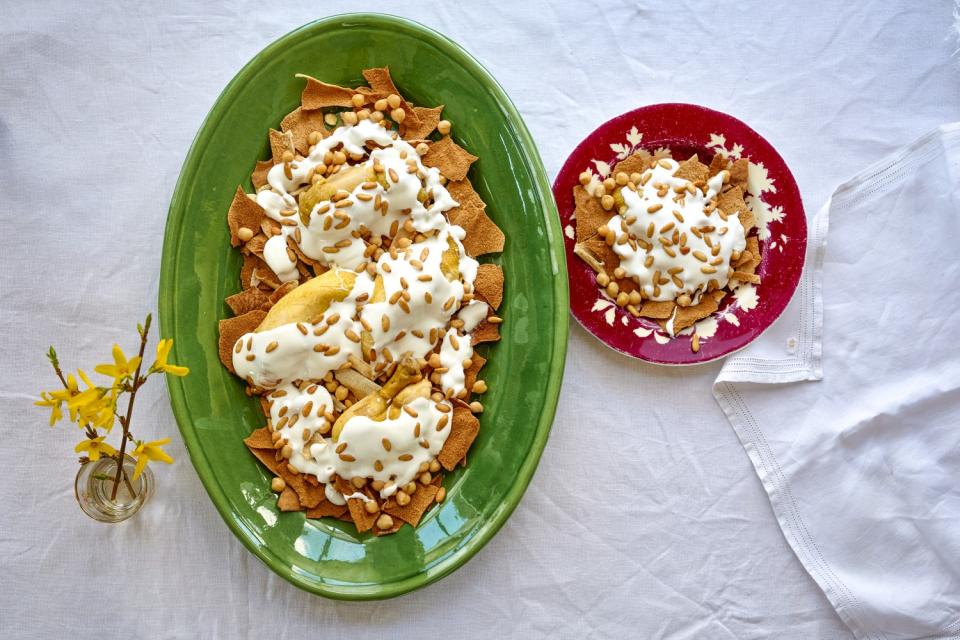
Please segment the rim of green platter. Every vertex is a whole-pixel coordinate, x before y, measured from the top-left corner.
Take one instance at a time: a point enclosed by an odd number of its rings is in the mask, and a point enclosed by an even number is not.
[[[515,107],[492,76],[459,45],[428,28],[405,19],[377,14],[346,14],[318,20],[290,32],[261,51],[229,82],[205,119],[186,158],[171,201],[163,247],[159,301],[161,334],[175,339],[173,360],[192,369],[188,378],[168,378],[171,405],[194,466],[219,513],[241,542],[280,576],[303,589],[332,599],[365,600],[393,597],[430,584],[460,567],[492,538],[518,504],[537,466],[554,416],[563,371],[568,329],[568,296],[565,257],[560,226],[549,183],[535,145]],[[351,522],[306,519],[302,512],[278,513],[268,474],[247,451],[241,439],[264,422],[257,401],[245,396],[242,382],[219,365],[216,322],[229,315],[222,298],[239,290],[240,253],[230,248],[225,213],[238,183],[252,191],[249,176],[256,160],[268,156],[267,130],[298,105],[303,81],[293,78],[297,71],[353,87],[362,82],[361,69],[389,65],[400,90],[417,105],[446,104],[445,116],[454,122],[454,137],[479,158],[469,176],[488,205],[488,212],[507,234],[506,252],[483,260],[503,264],[506,276],[501,342],[478,348],[491,359],[484,371],[491,390],[485,395],[480,433],[469,454],[469,464],[446,476],[447,500],[426,514],[417,529],[407,526],[391,536],[359,535]]]

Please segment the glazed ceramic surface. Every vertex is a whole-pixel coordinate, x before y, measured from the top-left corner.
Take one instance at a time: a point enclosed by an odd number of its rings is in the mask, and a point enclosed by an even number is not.
[[[553,189],[564,231],[569,270],[571,311],[584,328],[608,346],[627,355],[657,364],[674,365],[698,364],[718,359],[742,348],[761,335],[782,313],[797,287],[804,262],[807,235],[805,213],[794,178],[780,155],[762,136],[733,116],[695,105],[671,103],[643,107],[621,115],[601,125],[573,151],[555,181]],[[727,294],[716,313],[695,325],[700,337],[700,350],[693,353],[689,336],[672,339],[653,320],[633,317],[627,310],[619,308],[597,287],[594,271],[574,254],[575,230],[573,189],[583,171],[590,170],[602,178],[618,162],[640,148],[654,153],[659,149],[670,149],[674,159],[683,160],[695,154],[706,163],[718,152],[734,159],[747,156],[751,164],[746,201],[758,222],[763,259],[757,270],[762,280],[758,286],[747,285],[735,294]]]
[[[497,82],[463,49],[435,32],[409,21],[382,15],[356,14],[333,17],[306,25],[277,40],[250,61],[226,87],[202,125],[185,162],[170,207],[164,244],[159,300],[162,334],[175,339],[174,361],[192,368],[189,377],[169,379],[171,403],[192,461],[218,511],[243,544],[288,581],[314,593],[340,599],[389,598],[433,582],[462,565],[494,535],[519,502],[540,457],[554,414],[564,363],[568,324],[567,278],[560,226],[543,166],[522,119]],[[294,74],[305,73],[330,82],[351,86],[362,84],[361,69],[389,65],[399,90],[417,105],[446,105],[444,117],[454,122],[453,138],[480,159],[468,175],[488,205],[488,213],[508,236],[504,253],[481,260],[502,263],[506,278],[501,341],[479,351],[490,360],[482,373],[489,386],[479,435],[468,455],[468,465],[446,476],[447,500],[426,515],[417,529],[406,526],[392,536],[358,534],[351,522],[305,519],[303,513],[279,513],[268,473],[247,450],[241,439],[265,423],[257,401],[244,395],[244,384],[225,370],[218,361],[218,321],[230,314],[223,298],[239,290],[240,253],[230,247],[225,215],[238,184],[252,192],[249,176],[257,160],[268,157],[267,131],[298,105],[303,84]]]

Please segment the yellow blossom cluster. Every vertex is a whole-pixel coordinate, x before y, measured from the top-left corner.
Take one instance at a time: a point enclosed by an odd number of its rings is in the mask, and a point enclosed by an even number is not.
[[[128,359],[119,345],[114,345],[112,351],[113,363],[98,364],[93,370],[111,380],[107,385],[96,385],[83,370],[64,376],[60,370],[55,351],[51,348],[49,357],[62,384],[62,388],[42,392],[36,405],[50,409],[49,424],[52,426],[64,418],[64,406],[71,421],[85,431],[86,438],[74,447],[75,452],[83,454],[91,461],[99,460],[101,456],[118,456],[117,450],[105,441],[106,435],[100,435],[100,429],[109,434],[118,416],[117,403],[123,393],[134,394],[152,373],[165,373],[176,376],[186,376],[190,369],[168,362],[169,355],[174,341],[166,338],[157,344],[156,357],[145,376],[140,375],[142,359],[139,355]],[[138,477],[150,461],[172,463],[173,459],[161,448],[171,441],[166,438],[149,442],[135,441],[136,447],[131,453],[137,460],[133,479]],[[129,425],[120,419],[125,428],[123,437],[133,439],[129,432]],[[141,339],[146,342],[146,331],[140,326]]]

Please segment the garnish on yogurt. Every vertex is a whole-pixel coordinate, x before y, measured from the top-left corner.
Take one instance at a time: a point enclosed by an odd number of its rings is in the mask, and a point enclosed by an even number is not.
[[[635,317],[653,320],[672,338],[717,311],[724,296],[743,283],[760,283],[756,270],[762,257],[752,214],[744,201],[749,163],[746,157],[732,163],[718,153],[708,167],[695,155],[681,163],[669,157],[640,151],[615,165],[610,177],[601,181],[589,171],[582,172],[579,185],[574,188],[577,243],[574,252],[596,272],[596,280],[603,294]],[[691,349],[699,352],[699,335],[689,332]]]
[[[242,252],[241,291],[225,300],[235,315],[220,322],[220,357],[224,365],[247,383],[247,394],[259,397],[268,423],[244,440],[255,456],[276,475],[271,484],[281,510],[305,510],[307,517],[349,517],[361,532],[392,533],[406,523],[416,527],[427,508],[445,499],[442,475],[462,463],[478,431],[482,403],[472,398],[488,389],[478,375],[486,360],[474,348],[498,339],[504,273],[497,265],[478,263],[478,255],[502,251],[505,237],[485,213],[485,205],[466,177],[476,159],[450,138],[451,124],[441,118],[442,108],[417,107],[401,97],[386,68],[363,71],[368,86],[349,89],[307,77],[300,105],[269,133],[272,159],[258,162],[252,176],[255,193],[238,188],[227,216],[232,242]]]

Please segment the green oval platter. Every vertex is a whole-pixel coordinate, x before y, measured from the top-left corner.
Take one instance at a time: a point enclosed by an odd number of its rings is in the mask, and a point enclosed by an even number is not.
[[[170,206],[163,248],[158,305],[163,336],[175,338],[174,360],[191,368],[189,377],[168,379],[172,408],[196,471],[221,516],[243,544],[279,575],[306,591],[337,599],[360,600],[394,597],[434,582],[464,564],[498,531],[520,500],[540,458],[553,419],[563,371],[568,329],[568,295],[564,248],[554,201],[538,152],[518,112],[490,74],[458,45],[428,28],[400,18],[375,14],[349,14],[318,20],[285,35],[254,57],[224,89],[201,127],[185,160]],[[298,105],[303,82],[293,77],[298,72],[351,87],[362,83],[361,69],[389,65],[398,88],[417,105],[443,104],[457,141],[480,159],[468,175],[488,205],[488,212],[507,235],[506,250],[491,260],[503,265],[506,277],[501,341],[490,346],[484,374],[491,390],[485,395],[480,433],[468,455],[468,464],[446,477],[447,501],[427,514],[417,529],[405,526],[396,534],[379,538],[357,533],[352,524],[329,520],[307,520],[302,513],[279,513],[267,473],[248,452],[241,439],[265,422],[255,399],[246,397],[242,382],[224,370],[218,359],[218,320],[229,315],[223,298],[239,290],[240,254],[230,247],[225,216],[237,184],[252,192],[249,177],[256,160],[268,157],[267,131]]]

